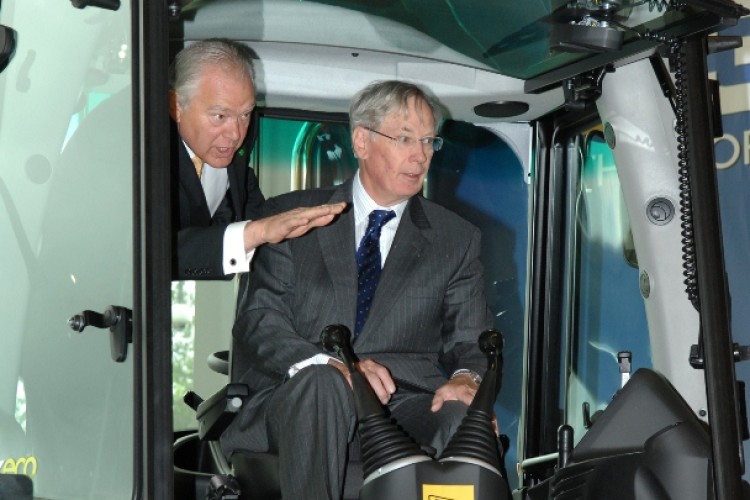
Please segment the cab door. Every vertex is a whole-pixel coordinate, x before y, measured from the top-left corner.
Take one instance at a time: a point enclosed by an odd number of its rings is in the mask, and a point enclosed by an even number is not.
[[[145,317],[155,303],[152,291],[163,287],[168,295],[168,267],[145,280],[143,271],[153,252],[143,250],[146,242],[168,251],[168,237],[154,243],[143,227],[144,207],[151,196],[142,181],[141,166],[150,162],[143,152],[146,134],[138,104],[145,72],[133,70],[142,64],[138,51],[142,40],[135,22],[138,2],[111,0],[3,0],[0,6],[0,23],[3,27],[0,73],[0,236],[2,242],[0,306],[0,498],[27,498],[30,477],[35,497],[54,499],[123,499],[141,496],[149,460],[146,450],[155,448],[150,420],[152,389],[144,390],[142,380],[153,375],[144,369],[143,339],[154,320]],[[161,346],[149,356],[163,355]],[[168,319],[168,306],[160,316]]]

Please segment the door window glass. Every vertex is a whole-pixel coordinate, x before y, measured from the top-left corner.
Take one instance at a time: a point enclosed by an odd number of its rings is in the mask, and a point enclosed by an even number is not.
[[[579,182],[570,195],[575,197],[574,231],[576,244],[574,266],[570,271],[575,275],[571,315],[570,344],[570,364],[567,381],[567,423],[574,427],[576,442],[585,434],[583,404],[588,403],[590,415],[604,409],[621,384],[617,353],[627,351],[632,355],[632,371],[638,368],[651,366],[648,331],[644,304],[638,288],[638,268],[628,218],[612,153],[600,133],[595,132],[586,139],[582,154],[583,160]],[[628,282],[635,286],[622,286]]]
[[[259,180],[264,194],[269,197],[293,190],[337,185],[343,182],[356,172],[357,164],[352,151],[349,127],[347,123],[339,123],[263,118],[260,123],[260,133],[257,146],[259,170]]]
[[[97,8],[75,9],[70,3],[39,0],[3,0],[0,12],[0,23],[18,32],[15,55],[0,75],[0,223],[0,237],[4,250],[0,270],[4,278],[0,291],[3,345],[0,355],[0,473],[22,473],[32,477],[35,497],[55,499],[131,498],[133,450],[132,358],[118,364],[111,357],[108,331],[89,326],[79,333],[68,327],[69,318],[85,310],[102,313],[108,306],[133,307],[131,94],[130,14],[127,1],[116,12]]]

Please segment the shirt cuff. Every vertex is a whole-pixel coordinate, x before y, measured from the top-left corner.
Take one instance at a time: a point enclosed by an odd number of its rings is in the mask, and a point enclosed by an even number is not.
[[[223,272],[226,274],[233,274],[241,272],[248,272],[250,267],[250,263],[254,254],[255,248],[246,253],[244,246],[244,228],[248,221],[243,221],[229,224],[225,230],[223,240],[223,251],[222,260]]]
[[[326,354],[321,353],[295,364],[288,370],[288,378],[292,377],[298,372],[302,369],[308,366],[319,364],[320,365],[327,364],[330,359],[336,359]]]

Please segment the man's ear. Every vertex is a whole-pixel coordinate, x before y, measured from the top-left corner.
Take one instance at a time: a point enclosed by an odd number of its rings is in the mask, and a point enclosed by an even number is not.
[[[169,113],[171,117],[175,122],[179,123],[180,120],[181,110],[177,102],[177,95],[174,89],[170,89],[169,94]]]
[[[359,159],[367,159],[369,141],[368,140],[368,132],[365,128],[361,126],[357,126],[352,133],[352,143],[355,156]]]

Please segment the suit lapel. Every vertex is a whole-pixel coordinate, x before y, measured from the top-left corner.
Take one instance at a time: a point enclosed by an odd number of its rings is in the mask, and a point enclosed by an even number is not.
[[[190,158],[184,145],[180,139],[179,156],[179,178],[182,189],[188,197],[189,205],[189,225],[210,225],[211,217],[199,178],[196,174],[195,167]]]
[[[244,211],[245,197],[245,188],[248,165],[248,159],[246,150],[243,146],[236,153],[231,163],[227,169],[227,173],[229,182],[229,190],[234,216],[234,222],[242,220]]]
[[[360,336],[369,335],[370,331],[377,331],[382,320],[391,310],[397,306],[404,289],[403,285],[411,280],[410,276],[417,267],[422,251],[429,242],[428,238],[431,227],[418,197],[413,197],[408,204],[398,228],[379,281],[367,321]],[[356,282],[354,287],[356,296]]]
[[[335,303],[340,305],[341,322],[354,327],[356,312],[357,286],[357,272],[354,243],[354,212],[351,208],[346,211],[333,223],[327,226],[316,230],[324,264],[333,284]],[[351,205],[352,195],[352,180],[350,179],[335,190],[333,196],[326,202],[333,203],[345,201]]]

